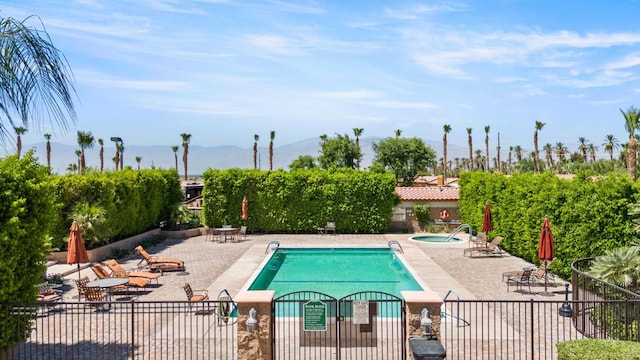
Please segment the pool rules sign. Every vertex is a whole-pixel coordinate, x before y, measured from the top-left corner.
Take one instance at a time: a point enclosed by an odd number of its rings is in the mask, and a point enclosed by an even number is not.
[[[320,301],[307,301],[303,306],[303,327],[304,331],[327,331],[327,305]]]

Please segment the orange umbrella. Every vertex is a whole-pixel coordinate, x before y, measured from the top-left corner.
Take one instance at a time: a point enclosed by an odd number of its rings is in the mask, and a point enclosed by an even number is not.
[[[482,227],[482,232],[487,233],[493,230],[492,217],[489,203],[486,203],[484,209],[484,213]]]
[[[85,247],[79,227],[76,221],[74,220],[71,226],[70,231],[67,254],[67,264],[77,264],[78,270],[78,275],[80,279],[80,263],[89,261],[88,255]]]
[[[242,220],[245,221],[248,219],[248,201],[246,197],[247,196],[244,196],[242,202]]]
[[[545,293],[547,290],[547,269],[548,261],[554,260],[555,256],[554,239],[550,227],[550,223],[548,217],[549,216],[545,216],[542,226],[542,228],[539,239],[538,252],[538,258],[541,262],[545,262]]]

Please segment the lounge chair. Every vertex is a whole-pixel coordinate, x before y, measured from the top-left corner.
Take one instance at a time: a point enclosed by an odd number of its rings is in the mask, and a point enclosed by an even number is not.
[[[146,261],[148,266],[151,271],[161,271],[159,272],[168,271],[185,271],[186,269],[183,261],[178,259],[170,258],[160,258],[153,256],[149,255],[143,247],[139,245],[135,249],[143,258],[144,261]]]
[[[533,269],[525,269],[519,276],[515,276],[507,278],[507,291],[509,292],[510,285],[515,285],[517,289],[521,289],[523,285],[527,285],[530,293],[531,293],[531,280]]]
[[[149,284],[149,280],[144,278],[138,277],[128,277],[129,282],[125,285],[114,287],[113,290],[126,290],[127,286],[145,287]],[[95,273],[97,277],[101,279],[108,278],[112,277],[106,270],[103,266],[99,264],[95,264],[91,269]]]
[[[471,238],[470,246],[486,246],[487,242],[487,238],[486,233],[482,232],[478,232],[476,236]]]
[[[198,302],[203,302],[209,300],[208,291],[206,290],[196,290],[192,289],[189,283],[185,283],[182,287],[186,295],[189,302],[189,309],[191,310],[193,303]]]
[[[550,261],[548,264],[543,263],[537,268],[531,268],[536,270],[532,272],[531,276],[539,281],[544,281],[545,277],[545,272],[548,268],[551,263]],[[525,270],[515,270],[513,271],[502,272],[502,280],[503,282],[508,278],[520,276]],[[552,280],[550,281],[555,282],[555,277],[552,273],[547,271],[546,274],[547,280]]]
[[[103,262],[112,272],[114,277],[120,277],[143,278],[149,280],[149,281],[154,280],[158,283],[158,278],[162,275],[158,273],[147,272],[143,271],[129,271],[125,269],[114,259],[110,259]]]
[[[502,252],[499,246],[500,242],[504,239],[500,236],[498,236],[491,241],[492,242],[487,242],[486,245],[482,245],[476,246],[470,248],[464,249],[464,255],[465,257],[468,253],[471,258],[475,254],[487,256],[491,256],[498,255],[502,256]]]

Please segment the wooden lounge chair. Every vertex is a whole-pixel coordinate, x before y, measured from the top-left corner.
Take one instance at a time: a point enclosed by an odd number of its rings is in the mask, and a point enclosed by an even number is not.
[[[168,271],[185,271],[186,269],[183,261],[178,259],[170,258],[160,258],[150,255],[145,251],[143,247],[139,245],[135,249],[142,257],[146,262],[148,266],[151,271],[161,271],[159,272]]]
[[[523,285],[527,285],[530,293],[531,293],[531,280],[533,269],[524,269],[521,275],[507,278],[507,289],[508,293],[511,285],[515,285],[517,289],[521,289]]]
[[[126,290],[128,286],[145,287],[149,284],[149,280],[144,278],[138,277],[128,277],[129,282],[125,285],[115,287],[113,290]],[[112,277],[101,264],[96,264],[90,269],[95,273],[97,277],[102,279],[106,278],[110,278]],[[127,277],[125,276],[119,276],[122,277]]]
[[[497,255],[502,256],[502,252],[499,246],[500,242],[504,239],[500,236],[498,236],[491,241],[492,242],[487,242],[486,245],[475,246],[470,248],[464,249],[464,256],[467,256],[468,253],[471,258],[476,254],[483,256],[492,256]]]
[[[154,280],[158,283],[158,279],[162,274],[157,273],[142,271],[129,271],[125,269],[114,259],[110,259],[103,262],[112,272],[114,277],[120,277],[143,278],[149,280],[149,281]]]

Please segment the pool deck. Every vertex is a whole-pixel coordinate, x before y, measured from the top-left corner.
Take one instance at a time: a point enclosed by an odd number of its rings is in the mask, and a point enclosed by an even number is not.
[[[565,281],[556,276],[556,284],[549,284],[548,292],[543,294],[543,284],[532,285],[533,294],[525,293],[512,289],[509,293],[501,275],[505,271],[519,270],[532,264],[506,253],[501,257],[479,257],[471,258],[463,256],[463,250],[469,246],[468,241],[446,244],[421,242],[409,240],[410,234],[347,234],[329,235],[253,234],[246,240],[235,243],[206,242],[204,235],[185,239],[169,239],[156,247],[145,249],[153,255],[183,259],[187,268],[187,272],[165,272],[158,284],[152,283],[146,288],[136,292],[136,299],[140,301],[187,300],[181,286],[186,282],[190,283],[193,289],[207,289],[211,299],[215,299],[222,289],[227,289],[233,297],[242,289],[266,257],[265,250],[270,241],[277,240],[281,247],[386,247],[391,239],[399,242],[410,265],[429,288],[444,297],[452,289],[461,299],[500,300],[563,300]],[[78,278],[78,272],[65,276],[64,300],[77,300],[77,293],[73,280]],[[71,272],[76,265],[56,264],[48,268],[48,274]],[[140,261],[137,255],[118,260],[126,268],[135,268]],[[96,277],[90,268],[80,270],[80,276]],[[466,240],[469,236],[463,233],[460,237]]]

